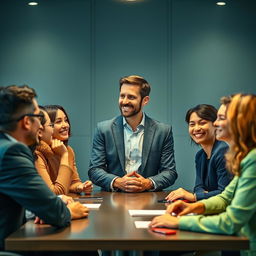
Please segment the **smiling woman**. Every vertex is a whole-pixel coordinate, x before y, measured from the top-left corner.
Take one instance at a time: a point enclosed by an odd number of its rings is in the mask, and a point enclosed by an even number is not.
[[[57,194],[80,193],[80,192],[91,193],[93,185],[91,181],[81,182],[76,166],[74,150],[67,144],[70,136],[70,122],[67,114],[63,107],[56,105],[49,105],[44,107],[44,112],[46,121],[41,132],[41,140],[35,151],[37,158],[35,164],[39,173],[52,191]]]
[[[224,96],[226,97],[222,97],[220,101],[221,104],[217,114],[217,118],[214,124],[216,127],[216,138],[219,140],[224,141],[230,145],[231,143],[231,135],[228,128],[227,117],[227,110],[230,103],[232,99],[232,96]]]
[[[205,199],[218,194],[221,193],[230,182],[231,176],[227,171],[225,167],[225,160],[224,156],[229,146],[225,142],[217,141],[215,137],[216,128],[214,125],[217,115],[217,110],[213,106],[205,104],[200,104],[188,110],[185,119],[188,124],[189,133],[192,140],[194,142],[202,147],[202,149],[198,151],[195,158],[196,166],[196,180],[193,193],[181,188],[171,192],[165,199],[172,201],[182,198],[193,202],[198,200]]]
[[[234,178],[221,194],[199,202],[188,204],[180,201],[170,205],[167,209],[167,214],[154,218],[150,225],[152,227],[159,227],[178,228],[182,230],[220,234],[227,235],[234,235],[246,237],[250,240],[249,251],[241,251],[241,255],[246,256],[256,256],[256,202],[255,204],[256,191],[256,95],[250,94],[238,94],[233,96],[227,110],[227,122],[231,137],[232,142],[229,150],[226,155],[227,165],[228,169],[234,174]],[[195,216],[183,216],[190,213],[196,213]],[[234,252],[229,252],[229,255],[238,255]],[[177,216],[171,216],[174,212]]]

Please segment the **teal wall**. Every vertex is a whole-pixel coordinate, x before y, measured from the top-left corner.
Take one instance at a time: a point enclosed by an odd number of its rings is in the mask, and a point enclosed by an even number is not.
[[[80,177],[86,179],[93,132],[97,122],[118,115],[118,79],[125,75],[136,74],[144,76],[152,85],[151,103],[144,109],[147,114],[160,121],[172,124],[174,133],[176,162],[179,177],[173,188],[180,187],[193,188],[195,174],[194,163],[194,156],[198,148],[191,146],[184,118],[187,109],[199,103],[209,103],[217,107],[221,96],[237,92],[255,92],[256,42],[256,5],[253,0],[230,0],[225,7],[217,7],[214,0],[139,0],[135,2],[127,2],[120,0],[38,0],[39,5],[35,7],[26,6],[26,0],[0,0],[0,85],[19,84],[27,84],[36,89],[39,96],[38,100],[40,104],[62,104],[69,114],[72,124],[72,137],[70,143],[75,150]]]

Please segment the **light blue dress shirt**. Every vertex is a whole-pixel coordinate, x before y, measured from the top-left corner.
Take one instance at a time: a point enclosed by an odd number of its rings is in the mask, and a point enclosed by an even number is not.
[[[142,152],[144,137],[145,119],[145,115],[143,112],[143,117],[141,122],[140,123],[137,127],[135,131],[133,131],[131,127],[127,122],[125,118],[123,117],[124,136],[125,156],[125,170],[127,174],[138,170],[141,165],[142,161]],[[112,191],[116,191],[113,187],[113,182],[117,178],[113,179],[111,183],[111,187]],[[155,187],[155,182],[150,178],[153,184],[153,190]]]
[[[142,150],[144,138],[144,130],[145,116],[143,113],[143,116],[142,120],[138,126],[137,127],[135,131],[133,131],[131,127],[127,122],[125,118],[123,118],[124,132],[124,136],[125,156],[125,171],[128,173],[135,171],[139,171],[138,170],[141,165],[142,159]]]

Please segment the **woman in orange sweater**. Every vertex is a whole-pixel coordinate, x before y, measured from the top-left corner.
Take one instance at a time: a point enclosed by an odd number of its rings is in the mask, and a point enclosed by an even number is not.
[[[78,193],[84,192],[87,193],[91,193],[93,185],[91,181],[81,182],[76,166],[75,159],[75,155],[73,149],[68,145],[68,141],[70,134],[70,124],[68,116],[64,108],[58,105],[49,105],[42,109],[45,117],[45,123],[43,124],[43,128],[40,132],[39,136],[41,140],[35,151],[36,157],[35,165],[38,171],[50,189],[56,194],[61,195],[59,194]]]

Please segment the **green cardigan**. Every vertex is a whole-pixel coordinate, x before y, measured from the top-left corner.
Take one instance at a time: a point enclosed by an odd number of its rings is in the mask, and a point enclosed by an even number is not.
[[[204,214],[215,214],[217,215],[206,216],[202,215],[194,216],[184,216],[179,219],[179,228],[182,230],[189,230],[197,232],[204,232],[221,234],[247,236],[250,241],[250,250],[240,252],[244,255],[256,256],[256,149],[252,149],[241,162],[241,177],[235,176],[231,182],[221,194],[202,201],[205,205],[206,210]]]

